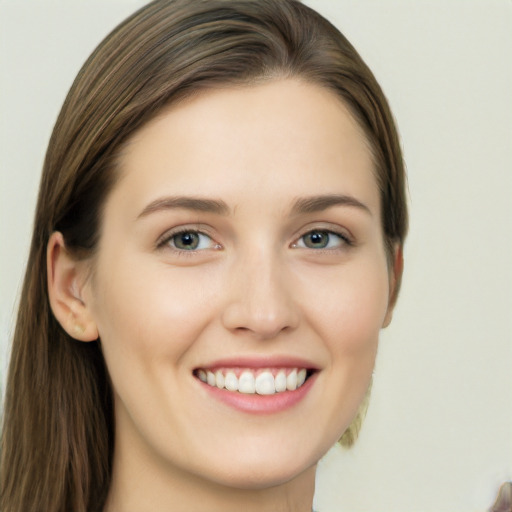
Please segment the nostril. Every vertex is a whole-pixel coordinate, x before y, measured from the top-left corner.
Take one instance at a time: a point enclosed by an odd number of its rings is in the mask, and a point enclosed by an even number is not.
[[[276,270],[275,268],[265,271],[246,272],[236,280],[233,276],[233,287],[229,287],[227,298],[222,314],[223,325],[230,331],[240,333],[251,333],[261,339],[273,338],[284,332],[292,330],[298,325],[300,317],[300,311],[297,304],[292,296],[289,285],[282,276],[280,277],[275,274]],[[268,266],[268,262],[262,264]]]
[[[245,313],[241,312],[235,315],[232,311],[224,315],[223,323],[226,328],[233,332],[241,335],[246,334],[250,334],[259,339],[272,339],[278,337],[280,334],[292,331],[294,327],[284,318],[271,317],[268,315],[260,315],[252,313]]]

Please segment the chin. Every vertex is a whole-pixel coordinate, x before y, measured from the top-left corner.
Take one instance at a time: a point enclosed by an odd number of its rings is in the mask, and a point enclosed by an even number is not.
[[[276,467],[272,462],[268,462],[264,467],[256,468],[249,468],[246,466],[241,466],[239,472],[235,467],[222,476],[217,473],[215,482],[224,486],[242,490],[261,490],[279,486],[291,481],[310,470],[314,470],[316,466],[316,462],[306,467]]]
[[[220,463],[210,465],[210,479],[223,486],[240,489],[251,490],[265,489],[282,485],[310,471],[314,471],[317,463],[323,454],[319,452],[310,454],[300,453],[300,448],[295,447],[287,453],[277,450],[264,450],[255,446],[255,450],[238,451],[240,457],[233,453],[227,453]],[[277,446],[271,443],[266,446]]]

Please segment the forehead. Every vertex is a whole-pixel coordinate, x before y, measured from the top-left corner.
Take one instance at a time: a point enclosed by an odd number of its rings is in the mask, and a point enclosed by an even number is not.
[[[167,108],[135,134],[127,144],[120,159],[120,179],[113,194],[132,195],[132,202],[141,208],[156,195],[216,195],[238,206],[262,199],[261,193],[266,201],[285,201],[291,197],[307,195],[341,193],[359,196],[378,214],[379,197],[371,152],[364,133],[341,99],[328,89],[294,79],[283,79],[250,86],[221,88],[207,91]]]

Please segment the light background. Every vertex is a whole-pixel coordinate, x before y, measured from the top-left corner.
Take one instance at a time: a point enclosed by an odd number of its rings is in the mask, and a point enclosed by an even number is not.
[[[512,2],[507,0],[308,0],[310,4],[336,24],[352,42],[375,73],[387,95],[399,126],[409,175],[411,229],[406,248],[406,267],[401,295],[392,325],[382,335],[371,406],[359,442],[350,452],[336,448],[320,463],[315,501],[318,512],[467,512],[488,510],[501,482],[512,478]],[[2,388],[15,306],[28,248],[40,170],[50,132],[66,93],[85,58],[112,27],[145,2],[138,0],[0,0],[0,335]]]

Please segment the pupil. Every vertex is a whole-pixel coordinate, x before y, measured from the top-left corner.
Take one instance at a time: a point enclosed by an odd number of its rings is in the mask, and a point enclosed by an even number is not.
[[[182,243],[185,245],[191,245],[193,242],[192,236],[189,234],[186,234],[182,235]]]
[[[324,232],[317,231],[309,234],[307,238],[309,239],[310,245],[310,246],[315,247],[320,247],[322,248],[326,246],[328,242],[328,235]]]
[[[322,242],[323,240],[323,234],[319,233],[313,233],[311,236],[312,241],[314,244],[318,244]]]
[[[199,240],[199,236],[195,233],[183,233],[176,237],[175,243],[176,247],[184,249],[193,249],[197,247]]]

